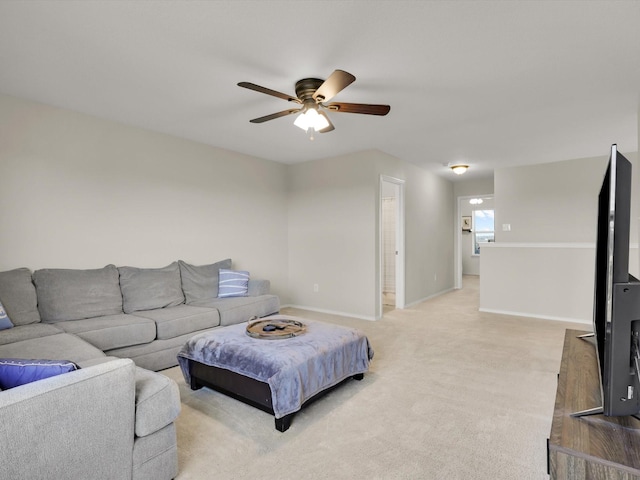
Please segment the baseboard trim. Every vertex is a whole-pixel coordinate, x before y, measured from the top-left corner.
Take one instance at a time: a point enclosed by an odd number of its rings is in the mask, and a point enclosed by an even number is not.
[[[367,316],[326,309],[322,309],[318,308],[294,304],[286,304],[279,307],[282,308],[286,308],[288,307],[333,315],[359,319],[370,321],[376,321],[381,319],[382,317],[377,318],[372,316]],[[452,287],[418,300],[405,305],[402,309],[407,309],[418,304],[453,291],[456,289]]]
[[[435,293],[431,295],[405,305],[404,309],[410,308],[416,305],[434,298],[445,294],[455,290],[456,289],[452,287],[442,291]]]
[[[560,317],[545,315],[534,314],[525,312],[520,312],[508,311],[493,309],[479,308],[480,312],[497,314],[515,316],[533,318],[547,320],[575,323],[589,325],[593,325],[591,320],[576,319],[574,318]]]
[[[293,308],[327,314],[352,318],[370,321],[376,321],[377,319],[372,316],[366,316],[343,312],[337,311],[306,306],[302,305],[292,304],[288,304],[284,305],[281,305],[280,308]]]

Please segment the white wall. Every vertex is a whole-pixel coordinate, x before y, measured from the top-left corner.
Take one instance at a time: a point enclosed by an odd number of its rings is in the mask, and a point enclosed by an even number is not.
[[[610,145],[603,145],[603,156],[530,166],[496,169],[495,178],[496,225],[511,224],[511,231],[505,232],[498,228],[496,242],[595,242],[597,209],[597,198],[602,182],[609,156]],[[637,169],[636,152],[623,154],[633,163],[633,169]],[[633,201],[631,215],[635,220],[638,216],[637,201]],[[638,231],[632,228],[631,243],[638,243]],[[634,199],[639,200],[637,177],[634,181]]]
[[[424,170],[379,151],[370,151],[289,166],[289,267],[290,293],[293,304],[367,318],[380,317],[379,304],[379,180],[381,174],[405,180],[405,255],[406,261],[405,284],[406,303],[410,304],[451,288],[453,283],[453,188],[451,183]],[[319,285],[319,292],[313,292],[314,283]]]
[[[579,159],[540,165],[498,169],[495,173],[496,244],[485,247],[481,258],[480,310],[591,323],[597,208],[597,199],[608,160],[609,145],[602,148],[608,154],[598,158]],[[632,227],[631,237],[630,272],[638,275],[638,231]],[[634,176],[633,182],[632,225],[637,224],[638,219],[640,192],[638,177]],[[634,170],[638,169],[637,152],[624,154],[632,162]],[[511,224],[511,231],[501,231],[502,224]]]
[[[109,263],[146,267],[160,267],[180,258],[197,265],[232,257],[235,267],[248,269],[254,277],[271,279],[273,291],[288,302],[286,165],[276,163],[36,103],[0,95],[0,205],[3,221],[0,237],[0,270],[26,266],[30,268],[97,268]]]
[[[454,285],[454,235],[455,213],[453,191],[453,183],[416,166],[378,151],[375,157],[374,171],[376,200],[376,218],[378,223],[379,186],[379,177],[383,175],[404,180],[405,228],[405,305],[409,307],[423,300],[452,289]],[[376,256],[379,255],[379,245],[376,246]],[[376,298],[379,293],[376,282]],[[377,267],[376,279],[380,273]],[[376,232],[379,226],[376,222]]]
[[[459,181],[454,182],[454,194],[456,198],[463,196],[469,196],[492,195],[494,192],[494,179],[492,174],[490,177]]]
[[[374,303],[375,276],[376,200],[369,152],[362,153],[315,161],[289,166],[288,174],[289,194],[289,257],[290,298],[293,304],[323,310],[333,311],[371,318],[375,316]],[[313,291],[314,284],[318,284],[318,292]]]
[[[566,243],[498,243],[483,247],[481,258],[481,295],[480,310],[485,311],[524,316],[585,323],[590,325],[592,321],[595,248],[593,243],[576,244]],[[637,276],[637,267],[639,258],[637,244],[630,249],[630,271]]]
[[[452,287],[453,184],[424,170],[378,151],[366,152],[289,166],[29,101],[0,95],[0,204],[4,221],[0,236],[0,270],[15,268],[97,268],[109,263],[145,267],[160,267],[178,259],[201,265],[231,256],[235,267],[248,269],[254,277],[271,279],[273,292],[280,296],[282,303],[328,310],[366,318],[379,318],[379,176],[385,174],[406,179],[406,303],[415,302]],[[312,292],[316,282],[320,292]]]

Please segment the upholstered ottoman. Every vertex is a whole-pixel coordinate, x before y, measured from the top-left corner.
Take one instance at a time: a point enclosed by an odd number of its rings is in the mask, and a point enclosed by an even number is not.
[[[373,356],[373,351],[366,336],[356,329],[283,315],[274,315],[266,319],[296,320],[303,323],[306,329],[301,335],[275,340],[250,337],[246,331],[247,323],[220,328],[192,337],[178,354],[178,361],[187,384],[194,390],[204,386],[215,389],[274,415],[276,428],[283,433],[289,428],[293,415],[304,406],[349,378],[362,379]]]

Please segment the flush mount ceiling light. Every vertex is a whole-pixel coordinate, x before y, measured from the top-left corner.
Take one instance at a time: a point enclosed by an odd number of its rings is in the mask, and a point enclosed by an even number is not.
[[[483,203],[483,200],[480,198],[474,198],[469,200],[469,203],[473,205],[478,205]]]
[[[458,174],[456,175],[461,175],[466,172],[469,167],[468,165],[464,164],[454,164],[456,165],[451,165],[450,167],[454,173]]]

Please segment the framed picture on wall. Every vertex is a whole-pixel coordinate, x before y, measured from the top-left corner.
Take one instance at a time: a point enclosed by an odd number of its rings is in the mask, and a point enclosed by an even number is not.
[[[471,225],[472,223],[471,216],[462,216],[462,231],[465,232],[471,232]]]

